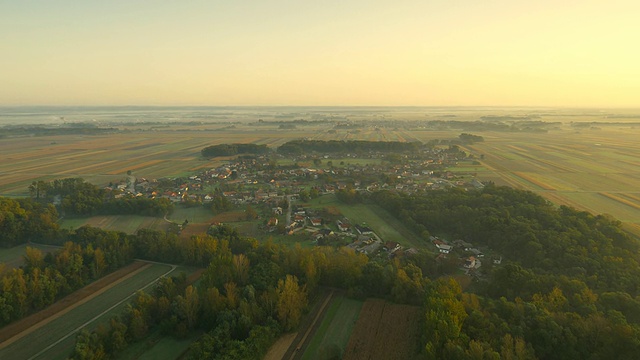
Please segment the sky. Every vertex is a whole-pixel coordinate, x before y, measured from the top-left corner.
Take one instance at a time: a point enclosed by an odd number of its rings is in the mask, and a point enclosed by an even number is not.
[[[31,105],[156,105],[379,106],[549,106],[572,107],[640,107],[640,1],[634,0],[526,0],[321,0],[194,0],[188,1],[0,0],[0,106]]]

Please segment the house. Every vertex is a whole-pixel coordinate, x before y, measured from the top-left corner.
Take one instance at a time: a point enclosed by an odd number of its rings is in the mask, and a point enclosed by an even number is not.
[[[407,249],[404,253],[408,256],[413,255],[417,255],[419,253],[417,249],[413,248],[411,248]]]
[[[276,207],[272,208],[272,211],[274,215],[282,215],[283,213],[283,209],[280,207]]]
[[[325,228],[318,230],[317,234],[321,234],[323,238],[324,237],[329,236],[331,235],[334,235],[334,233],[331,229]]]
[[[266,225],[271,226],[277,226],[278,224],[278,219],[274,217],[272,218],[270,218],[268,224]]]
[[[474,256],[469,256],[465,261],[463,266],[468,269],[470,269],[475,268],[476,264],[476,260]]]
[[[467,242],[460,239],[456,240],[455,240],[452,242],[454,246],[465,248],[469,248],[473,246],[472,244]]]
[[[389,241],[384,244],[383,248],[387,251],[391,253],[393,253],[397,251],[401,248],[399,243],[391,241]]]
[[[349,232],[351,229],[351,224],[344,222],[338,219],[336,223],[338,228],[341,232]]]
[[[452,247],[451,245],[443,244],[436,244],[436,246],[439,250],[441,253],[446,254],[450,253],[452,249]]]
[[[373,230],[366,226],[356,225],[355,226],[355,227],[359,234],[363,235],[372,234],[373,232]]]
[[[493,260],[493,263],[497,265],[500,265],[502,261],[502,256],[501,256],[498,258]]]
[[[322,218],[311,218],[310,223],[311,221],[312,226],[321,226],[322,224]]]

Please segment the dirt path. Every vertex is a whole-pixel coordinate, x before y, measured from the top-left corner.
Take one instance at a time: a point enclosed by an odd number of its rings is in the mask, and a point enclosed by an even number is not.
[[[304,353],[304,351],[313,334],[318,327],[327,307],[334,295],[334,291],[328,291],[319,304],[315,306],[312,312],[307,315],[307,319],[305,321],[300,327],[296,337],[282,358],[287,360],[300,359]]]
[[[135,275],[152,265],[139,262],[135,262],[130,265],[120,269],[70,294],[43,310],[16,322],[10,324],[0,330],[0,348],[3,348],[43,326],[110,289],[125,280]]]

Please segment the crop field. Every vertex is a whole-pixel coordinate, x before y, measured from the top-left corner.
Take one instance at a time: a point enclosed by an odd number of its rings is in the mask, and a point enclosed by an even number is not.
[[[637,140],[640,136],[640,129],[607,127],[599,130],[560,131],[538,134],[518,134],[478,133],[486,138],[484,142],[466,146],[466,150],[485,157],[480,162],[494,174],[478,173],[480,181],[486,178],[495,182],[533,191],[545,197],[554,203],[567,205],[596,214],[607,213],[630,225],[624,228],[635,234],[640,235],[640,192],[640,144]]]
[[[75,229],[86,225],[112,231],[121,231],[130,234],[132,234],[141,229],[167,230],[169,223],[162,218],[133,215],[106,215],[104,216],[95,216],[87,218],[66,218],[60,221],[60,228]]]
[[[65,359],[69,354],[75,340],[75,335],[81,328],[86,327],[92,329],[101,322],[107,320],[112,316],[121,312],[126,305],[126,301],[138,290],[154,283],[160,276],[168,275],[174,271],[175,267],[158,264],[152,264],[134,275],[118,283],[107,291],[96,296],[23,336],[0,350],[0,359]]]
[[[369,299],[363,305],[345,351],[342,358],[346,360],[373,359],[411,359],[416,358],[420,350],[420,331],[421,311],[419,307],[404,305],[393,304],[377,299]]]
[[[343,296],[337,296],[332,301],[318,329],[311,340],[302,357],[302,360],[316,360],[330,359],[337,355],[341,355],[345,350],[351,334],[361,309],[363,302],[358,300],[348,299]]]

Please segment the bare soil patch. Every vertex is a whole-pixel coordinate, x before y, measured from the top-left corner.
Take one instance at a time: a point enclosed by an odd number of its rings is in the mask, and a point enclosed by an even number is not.
[[[38,328],[45,325],[49,322],[114,286],[125,279],[138,273],[151,265],[141,262],[135,262],[130,265],[120,269],[68,295],[45,309],[4,327],[0,331],[0,347],[6,346],[10,343],[28,334]]]
[[[380,359],[399,360],[414,359],[418,357],[420,350],[420,308],[415,306],[392,304],[383,300],[371,299],[364,303],[347,347],[343,355],[344,360],[365,360]]]
[[[180,237],[183,239],[188,239],[193,235],[206,234],[208,229],[210,225],[206,223],[189,223],[180,233]]]
[[[234,211],[232,212],[227,212],[215,215],[212,219],[211,222],[225,223],[243,221],[247,218],[244,211]]]
[[[296,337],[299,333],[289,333],[291,334],[286,334],[280,337],[271,347],[265,356],[263,360],[281,360],[284,358],[285,354],[290,347]]]

